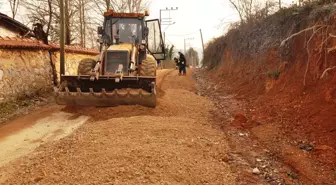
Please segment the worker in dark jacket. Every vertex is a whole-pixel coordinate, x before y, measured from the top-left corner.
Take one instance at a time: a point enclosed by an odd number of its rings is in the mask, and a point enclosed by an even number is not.
[[[177,58],[175,57],[174,56],[174,60],[176,67],[176,69],[179,69],[179,62]]]
[[[180,52],[178,52],[179,56],[179,75],[183,74],[182,75],[186,76],[186,60],[184,55]]]

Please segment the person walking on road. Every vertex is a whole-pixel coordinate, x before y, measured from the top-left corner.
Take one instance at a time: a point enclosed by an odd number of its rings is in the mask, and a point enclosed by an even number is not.
[[[186,76],[186,60],[184,55],[180,52],[178,52],[179,56],[179,75],[181,75]]]

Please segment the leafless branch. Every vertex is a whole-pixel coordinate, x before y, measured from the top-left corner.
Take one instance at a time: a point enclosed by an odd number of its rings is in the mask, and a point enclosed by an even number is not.
[[[314,29],[318,27],[315,26],[313,29],[313,34],[312,34],[307,42],[306,47],[308,57],[307,62],[306,68],[304,76],[303,85],[306,86],[306,77],[309,69],[310,61],[310,53],[309,44],[310,42],[318,31],[327,26],[324,26],[326,25],[322,26],[321,25],[318,29]]]
[[[17,13],[18,9],[18,8],[20,4],[20,0],[8,0],[10,7],[12,15],[12,17],[14,20]]]
[[[291,35],[285,39],[281,42],[280,47],[284,46],[286,42],[290,40],[294,37],[299,35],[305,32],[312,30],[316,28],[323,27],[327,26],[325,25],[314,25],[314,26],[304,29],[298,32]]]
[[[320,78],[321,79],[323,79],[329,71],[336,69],[336,66],[335,66],[325,69]]]

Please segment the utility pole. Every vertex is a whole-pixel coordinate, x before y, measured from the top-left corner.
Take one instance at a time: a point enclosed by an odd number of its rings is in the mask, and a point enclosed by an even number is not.
[[[204,43],[202,34],[202,30],[200,28],[200,34],[202,43],[203,55],[204,53]]]
[[[65,36],[64,31],[64,0],[60,0],[60,76],[61,76],[65,74],[65,66],[64,62],[65,58],[64,46],[65,42],[64,37]]]
[[[172,7],[170,8],[166,7],[166,9],[160,9],[160,14],[159,18],[161,26],[162,25],[168,25],[168,26],[173,24],[176,22],[171,23],[173,22],[171,22],[170,11],[178,10],[178,7],[174,8]],[[169,11],[169,15],[168,22],[167,24],[162,24],[162,19],[165,19],[163,18],[162,17],[162,13],[161,12],[163,11]]]
[[[193,69],[194,67],[193,54],[191,49],[189,49],[189,57],[191,61],[191,65]],[[190,48],[190,47],[189,46],[189,48]]]
[[[163,32],[163,39],[165,42],[165,36],[166,38],[165,32]]]
[[[166,7],[166,9],[160,9],[160,14],[159,18],[161,26],[162,25],[166,25],[168,26],[167,28],[171,25],[175,24],[175,22],[172,22],[172,20],[170,16],[170,11],[178,10],[178,7],[174,8],[172,7],[170,8]],[[161,12],[163,11],[169,11],[169,18],[162,18],[162,14]],[[162,44],[165,44],[165,33],[163,30],[164,37],[163,41],[164,43]],[[168,19],[168,21],[163,21],[166,23],[164,24],[163,24],[162,19]]]
[[[192,66],[193,66],[193,61],[192,57],[191,50],[188,51],[190,52],[186,53],[187,52],[186,49],[186,40],[192,40],[195,38],[191,37],[193,38],[184,38],[184,55],[189,57],[187,58],[190,60],[189,65]],[[190,48],[190,44],[189,47]]]
[[[195,38],[184,38],[184,54],[186,54],[186,40],[193,40]]]

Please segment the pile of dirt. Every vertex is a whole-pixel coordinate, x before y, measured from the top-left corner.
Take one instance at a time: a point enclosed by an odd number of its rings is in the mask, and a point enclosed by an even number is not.
[[[219,184],[223,182],[231,185],[232,177],[229,172],[228,165],[221,163],[222,157],[227,149],[219,130],[216,134],[207,126],[189,118],[174,118],[146,116],[127,118],[114,118],[107,121],[86,124],[70,137],[63,139],[55,145],[46,145],[38,150],[37,154],[17,164],[22,167],[4,184],[28,184],[32,183],[51,184],[93,184],[192,184],[212,183]]]
[[[134,106],[126,106],[107,108],[83,108],[67,107],[62,110],[75,114],[72,119],[76,119],[76,115],[93,117],[69,136],[51,143],[45,143],[28,156],[20,158],[0,168],[0,184],[141,184],[234,184],[235,176],[227,162],[227,153],[230,152],[225,137],[221,131],[213,127],[210,121],[213,104],[204,97],[195,94],[195,86],[190,74],[186,77],[177,75],[177,71],[163,71],[164,75],[158,75],[164,83],[158,84],[160,90],[165,93],[159,96],[157,109]]]

